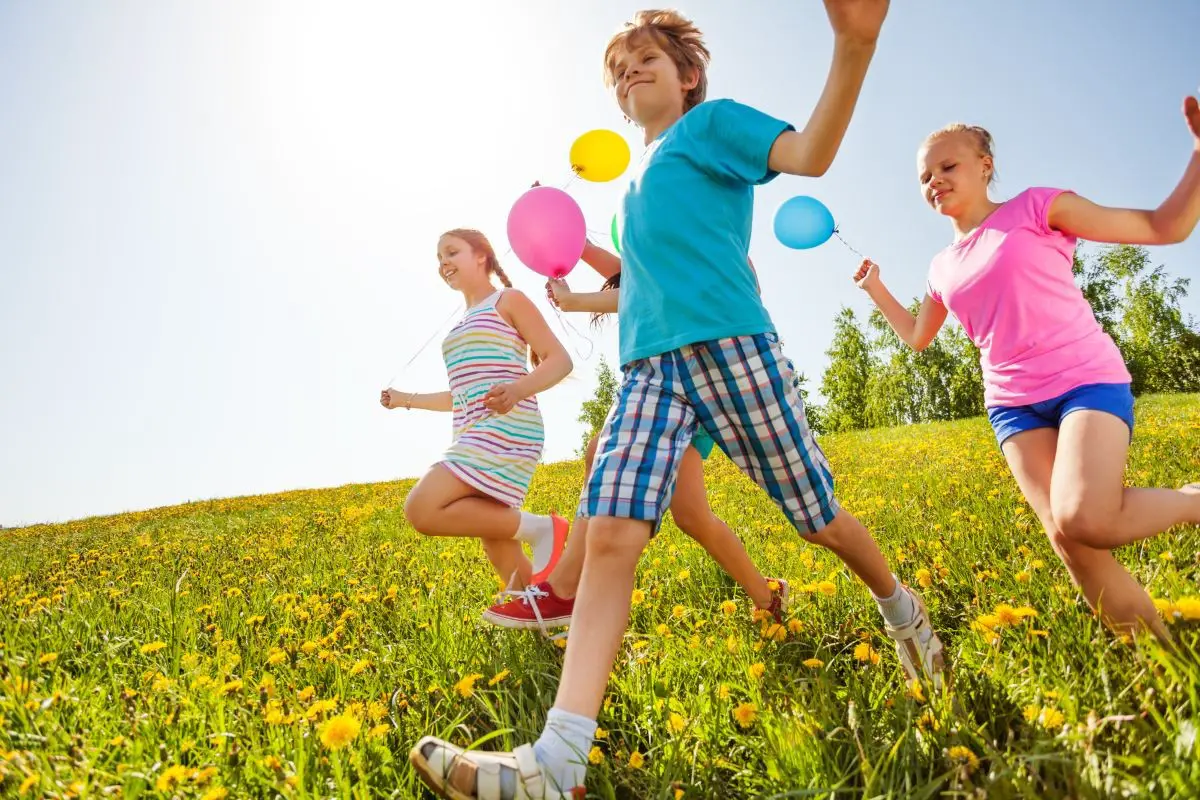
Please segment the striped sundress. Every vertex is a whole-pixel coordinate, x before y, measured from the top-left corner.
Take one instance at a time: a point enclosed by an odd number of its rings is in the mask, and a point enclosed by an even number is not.
[[[496,308],[503,289],[469,309],[444,339],[442,347],[453,401],[453,443],[439,462],[468,485],[509,506],[520,507],[523,503],[544,445],[543,421],[535,396],[522,400],[507,414],[500,415],[487,409],[482,401],[493,385],[515,381],[527,375],[527,344]]]

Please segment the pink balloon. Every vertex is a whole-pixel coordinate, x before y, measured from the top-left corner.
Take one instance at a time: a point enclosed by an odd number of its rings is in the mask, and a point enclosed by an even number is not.
[[[507,227],[508,238],[513,251],[524,264],[534,271],[549,278],[561,278],[569,274],[581,258],[586,239],[586,226],[583,212],[572,197],[562,190],[551,187],[535,187],[525,192],[514,204],[508,216]]]

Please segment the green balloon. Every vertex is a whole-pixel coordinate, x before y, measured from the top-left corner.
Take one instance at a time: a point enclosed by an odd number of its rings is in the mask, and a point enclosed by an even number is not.
[[[617,217],[614,213],[611,223],[611,238],[615,249],[618,254],[620,253],[620,247],[617,222]]]

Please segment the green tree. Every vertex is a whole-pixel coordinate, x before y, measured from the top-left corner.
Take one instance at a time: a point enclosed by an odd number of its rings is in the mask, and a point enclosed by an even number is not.
[[[1088,269],[1107,275],[1119,288],[1119,319],[1112,332],[1132,376],[1132,388],[1135,395],[1150,392],[1200,392],[1200,335],[1193,321],[1185,317],[1180,307],[1190,282],[1188,278],[1171,278],[1162,266],[1151,266],[1148,249],[1138,246],[1119,245],[1102,248]]]
[[[826,401],[822,417],[823,426],[830,432],[863,428],[867,423],[866,408],[871,371],[870,348],[866,336],[859,327],[853,310],[844,306],[835,319],[833,342],[825,354],[831,359],[822,379],[821,392]]]
[[[577,421],[584,424],[583,438],[577,454],[582,457],[588,443],[602,428],[609,412],[615,402],[618,385],[616,377],[606,360],[602,357],[597,368],[598,383],[594,396],[583,403]]]
[[[804,373],[796,373],[796,383],[805,411],[805,416],[810,429],[818,435],[827,433],[824,417],[824,409],[819,405],[811,402],[807,385],[808,379]]]

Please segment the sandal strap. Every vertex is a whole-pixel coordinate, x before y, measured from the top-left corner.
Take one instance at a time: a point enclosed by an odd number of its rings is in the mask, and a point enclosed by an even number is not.
[[[464,753],[453,760],[446,776],[446,783],[461,793],[467,796],[477,796],[477,779],[479,770],[476,764]]]
[[[546,795],[545,779],[540,766],[537,762],[532,745],[524,744],[513,750],[513,755],[523,788],[530,797],[540,799]]]

